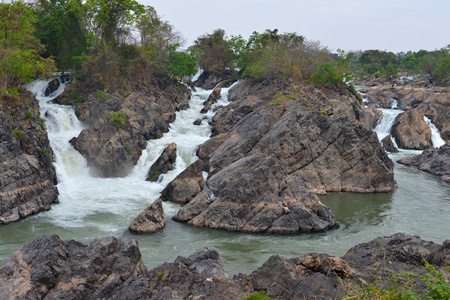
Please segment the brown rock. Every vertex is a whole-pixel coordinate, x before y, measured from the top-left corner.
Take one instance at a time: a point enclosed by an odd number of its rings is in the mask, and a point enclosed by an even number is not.
[[[389,152],[394,153],[399,152],[399,151],[395,146],[390,135],[388,135],[381,141],[385,150]]]
[[[176,203],[185,204],[189,202],[200,192],[202,188],[205,183],[203,176],[202,171],[201,161],[197,161],[185,169],[180,175],[167,185],[165,189],[161,193],[161,199],[164,201],[170,201]]]
[[[376,125],[378,121],[381,117],[382,115],[382,111],[378,109],[373,105],[369,105],[368,107],[364,108],[364,122],[367,126],[367,128],[371,130],[371,129],[375,128]]]
[[[194,121],[193,125],[196,125],[197,126],[201,124],[202,122],[202,120],[200,119],[196,119],[198,120]]]
[[[129,229],[131,232],[141,234],[149,234],[157,232],[164,228],[166,221],[166,216],[164,212],[161,199],[157,199],[134,219],[130,224]]]
[[[156,181],[161,174],[165,174],[169,171],[173,169],[173,166],[176,160],[177,152],[177,147],[176,143],[170,143],[164,150],[160,156],[151,167],[146,180],[149,181]]]
[[[57,78],[55,78],[49,82],[44,94],[46,95],[44,96],[48,96],[50,95],[59,88],[60,84],[60,80]]]
[[[421,150],[426,149],[432,147],[431,136],[431,130],[430,128],[424,119],[423,113],[415,109],[411,109],[397,116],[391,131],[392,136],[394,137],[399,147],[403,149],[412,149]]]

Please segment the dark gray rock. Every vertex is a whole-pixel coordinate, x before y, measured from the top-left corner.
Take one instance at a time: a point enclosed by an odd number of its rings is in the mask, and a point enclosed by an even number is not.
[[[157,232],[163,229],[165,225],[166,221],[166,216],[163,208],[161,199],[157,199],[134,219],[130,224],[129,229],[131,232],[141,234],[149,234]]]
[[[447,143],[438,148],[432,148],[424,150],[421,154],[411,157],[404,158],[398,161],[398,163],[419,168],[420,170],[439,176],[443,180],[448,183],[450,183],[450,141],[445,142]]]
[[[157,180],[161,174],[166,174],[168,171],[173,170],[173,166],[176,160],[177,152],[177,145],[174,143],[170,143],[164,150],[160,156],[151,167],[146,180],[149,181],[157,181]]]
[[[0,95],[0,225],[7,224],[50,209],[50,205],[58,202],[58,195],[56,175],[52,160],[52,151],[44,125],[39,117],[39,105],[33,94],[22,89],[18,98],[6,95]]]

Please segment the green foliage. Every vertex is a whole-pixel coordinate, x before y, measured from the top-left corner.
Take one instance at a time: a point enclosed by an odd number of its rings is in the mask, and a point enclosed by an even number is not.
[[[10,115],[9,117],[8,115],[8,119],[11,123],[12,121],[13,123],[14,117]]]
[[[197,66],[197,62],[194,56],[190,54],[183,52],[175,51],[179,47],[178,43],[173,45],[171,45],[169,57],[168,62],[167,70],[170,75],[175,77],[182,78],[186,76],[190,76],[194,75],[197,71],[196,66]]]
[[[47,129],[45,124],[46,120],[43,118],[39,117],[40,121],[40,123],[41,129],[45,131]]]
[[[48,150],[41,150],[40,153],[40,157],[44,156],[47,152],[48,154]]]
[[[450,284],[445,280],[444,273],[450,271],[449,266],[440,271],[435,269],[435,267],[426,262],[425,267],[427,268],[428,272],[422,275],[417,275],[409,273],[396,274],[387,279],[380,277],[380,279],[370,283],[358,284],[356,289],[351,288],[347,292],[348,296],[342,299],[377,299],[381,300],[396,299],[400,300],[403,299],[437,299],[447,300],[450,299]]]
[[[111,112],[108,116],[110,120],[113,124],[113,126],[117,128],[118,129],[122,128],[126,123],[126,116],[125,112]]]
[[[158,278],[161,279],[163,275],[163,270],[161,270],[161,271],[157,273]]]
[[[281,104],[281,103],[277,101],[274,101],[270,103],[269,106],[277,106]]]
[[[14,129],[12,133],[11,132],[11,136],[16,137],[17,137],[21,140],[25,137],[26,133],[25,132],[20,130]]]
[[[31,7],[21,1],[14,1],[11,3],[0,3],[0,89],[4,89],[9,85],[17,86],[22,84],[28,82],[38,76],[43,77],[52,74],[55,70],[53,59],[44,59],[39,55],[43,49],[42,45],[32,36],[33,30],[31,23],[33,20],[33,16]]]
[[[448,55],[441,60],[438,66],[435,71],[435,73],[438,77],[438,78],[442,80],[450,77],[450,55]]]
[[[94,97],[95,97],[103,102],[107,100],[108,99],[108,95],[104,92],[100,90],[97,90],[93,93]]]
[[[380,71],[377,71],[373,74],[375,78],[379,78],[381,75]]]
[[[25,110],[25,114],[27,118],[31,118],[33,115],[33,113],[27,110]]]
[[[130,155],[134,152],[133,151],[128,145],[125,145],[124,148],[125,152],[129,155]]]
[[[247,296],[245,296],[241,299],[246,300],[271,300],[273,299],[269,297],[268,293],[267,293],[263,291],[259,292],[255,292]]]

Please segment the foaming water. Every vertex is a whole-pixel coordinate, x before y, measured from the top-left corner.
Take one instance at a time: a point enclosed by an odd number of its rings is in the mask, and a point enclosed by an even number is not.
[[[57,234],[63,239],[74,239],[87,244],[99,236],[112,235],[117,237],[130,236],[138,240],[144,263],[151,268],[163,263],[174,261],[178,255],[188,256],[201,247],[215,248],[219,252],[231,274],[248,273],[259,267],[273,254],[289,257],[299,256],[309,252],[323,252],[333,255],[342,255],[353,245],[371,240],[376,237],[395,233],[400,231],[419,235],[425,239],[441,242],[448,238],[448,227],[450,211],[450,190],[449,185],[424,172],[395,163],[395,177],[399,188],[392,192],[375,194],[331,193],[320,198],[333,210],[336,219],[342,224],[340,229],[324,233],[282,236],[237,233],[218,230],[194,228],[170,219],[179,209],[179,204],[163,203],[168,218],[166,226],[162,231],[152,235],[135,235],[128,232],[128,225],[143,209],[159,197],[161,190],[187,166],[196,160],[195,152],[199,145],[209,138],[210,130],[208,122],[214,114],[213,109],[205,114],[199,113],[211,91],[199,89],[193,93],[190,102],[190,110],[177,112],[176,120],[162,138],[149,141],[132,173],[125,178],[94,178],[89,176],[84,158],[67,142],[85,127],[76,118],[71,107],[49,103],[50,99],[42,96],[47,83],[38,81],[30,88],[40,98],[41,116],[46,119],[57,172],[60,204],[53,205],[51,210],[16,223],[0,227],[0,263],[8,259],[15,250],[42,234]],[[146,182],[145,178],[150,167],[167,145],[173,142],[178,144],[176,168],[163,176],[156,183]],[[402,151],[390,157],[394,160],[416,154],[421,151]],[[222,89],[222,97],[216,105],[227,105],[228,89]],[[192,124],[197,119],[203,119],[202,124],[196,127]],[[51,114],[57,122],[52,125]]]

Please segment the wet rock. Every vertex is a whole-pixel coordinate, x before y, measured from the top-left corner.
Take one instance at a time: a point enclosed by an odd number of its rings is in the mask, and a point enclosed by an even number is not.
[[[389,152],[394,153],[399,152],[399,151],[395,146],[390,135],[388,135],[381,141],[385,150]]]
[[[431,130],[427,123],[424,119],[423,113],[415,109],[411,109],[397,116],[391,131],[392,136],[394,137],[399,147],[403,149],[412,149],[421,150],[426,149],[432,147],[431,136]]]
[[[202,120],[200,119],[196,119],[198,120],[194,121],[193,125],[196,125],[197,126],[201,124],[202,122]]]
[[[340,96],[328,90],[326,94],[309,85],[288,89],[284,105],[269,105],[275,98],[281,100],[273,86],[244,81],[229,91],[233,102],[219,111],[213,120],[216,135],[199,148],[197,154],[201,161],[202,170],[209,172],[206,184],[197,194],[190,194],[190,202],[181,209],[174,219],[198,227],[206,227],[247,232],[261,232],[279,234],[325,231],[340,226],[333,219],[333,215],[314,193],[324,193],[328,191],[385,192],[395,188],[392,163],[382,148],[375,133],[367,129],[361,117],[364,112],[352,101],[348,101],[348,95]],[[329,115],[321,111],[331,111]]]
[[[20,96],[16,98],[8,95],[0,95],[0,225],[8,224],[49,209],[51,204],[58,203],[58,191],[56,187],[57,180],[52,160],[53,155],[45,128],[45,124],[39,117],[39,105],[33,94],[23,89],[19,89]]]
[[[404,158],[398,161],[398,163],[419,168],[420,170],[439,176],[443,180],[450,183],[450,142],[448,141],[439,148],[431,148],[424,150],[421,154],[411,157]]]
[[[146,89],[142,88],[140,92],[134,92],[127,96],[116,93],[107,94],[104,100],[95,98],[92,93],[87,97],[87,101],[79,106],[81,112],[80,119],[90,125],[89,128],[83,130],[78,137],[73,139],[71,143],[75,149],[85,156],[91,171],[93,175],[101,177],[123,177],[129,173],[139,158],[149,139],[159,138],[168,130],[170,123],[174,121],[176,111],[188,107],[189,94],[186,87],[182,86],[176,89],[173,82],[167,83],[155,84],[150,88]],[[114,123],[111,116],[112,112],[120,114],[124,122]]]
[[[216,87],[205,102],[204,103],[203,102],[204,106],[201,111],[201,113],[207,113],[210,109],[213,103],[214,104],[221,96],[221,87]]]
[[[202,172],[201,165],[201,161],[197,161],[188,167],[175,179],[167,185],[165,189],[161,193],[161,199],[164,201],[170,201],[176,203],[185,204],[192,200],[196,194],[200,192],[202,188],[205,183]]]
[[[151,167],[146,180],[149,181],[157,181],[157,180],[161,174],[166,174],[168,171],[173,170],[173,166],[176,160],[177,152],[177,147],[176,143],[170,143],[164,150],[160,156]]]
[[[157,199],[148,207],[137,217],[130,223],[129,230],[134,233],[143,234],[149,234],[157,232],[165,227],[166,220],[166,216],[163,208],[161,199]]]
[[[61,84],[59,79],[57,78],[55,78],[49,82],[44,94],[48,97],[49,96],[59,88],[60,84]]]

